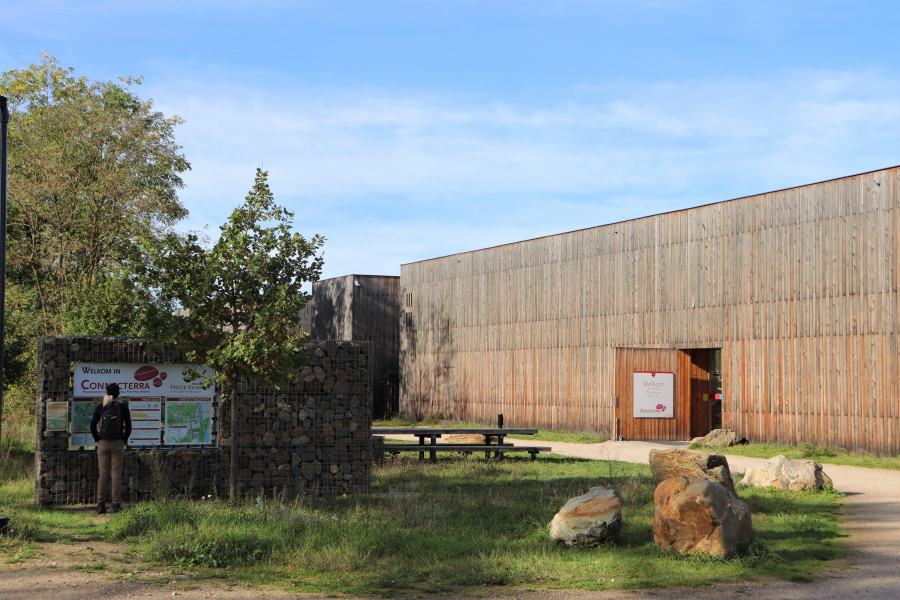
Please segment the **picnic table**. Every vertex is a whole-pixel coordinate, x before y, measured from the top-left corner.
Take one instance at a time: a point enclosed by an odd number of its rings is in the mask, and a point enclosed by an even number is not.
[[[487,459],[493,451],[495,457],[499,457],[508,452],[528,452],[534,460],[538,452],[551,452],[551,447],[525,446],[516,446],[503,440],[507,435],[535,435],[538,429],[506,428],[446,428],[424,427],[383,427],[385,428],[372,428],[373,435],[412,435],[418,437],[418,444],[384,444],[385,451],[394,454],[406,451],[418,451],[420,459],[424,460],[425,451],[429,452],[431,460],[435,461],[437,451],[450,451],[468,453],[475,451],[484,451]],[[483,443],[438,443],[437,439],[447,435],[465,435],[483,435]],[[426,445],[426,438],[430,442]]]

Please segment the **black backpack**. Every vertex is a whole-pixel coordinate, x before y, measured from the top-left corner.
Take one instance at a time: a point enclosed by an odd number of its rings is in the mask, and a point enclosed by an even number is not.
[[[116,440],[123,439],[124,425],[120,403],[116,401],[111,401],[101,409],[99,424],[99,438],[105,440]]]

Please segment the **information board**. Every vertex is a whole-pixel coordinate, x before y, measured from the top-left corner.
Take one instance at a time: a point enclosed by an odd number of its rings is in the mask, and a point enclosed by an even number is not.
[[[46,431],[68,431],[68,402],[48,402],[46,406]]]
[[[70,423],[70,448],[92,448],[96,445],[90,432],[90,421],[95,409],[101,402],[107,385],[117,383],[121,393],[120,400],[127,403],[131,414],[132,432],[128,442],[130,446],[199,445],[212,445],[215,385],[205,383],[216,374],[211,368],[196,365],[175,363],[147,364],[97,363],[76,363],[74,367],[74,395]],[[57,408],[54,415],[65,414]],[[48,426],[51,415],[48,408]]]
[[[132,432],[127,444],[135,446],[152,446],[159,445],[161,441],[161,417],[162,397],[154,398],[132,399],[129,403],[132,425]]]
[[[652,372],[634,371],[633,376],[633,418],[674,418],[674,373],[668,372]]]
[[[211,443],[212,408],[212,402],[205,398],[167,398],[166,403],[166,415],[165,444],[170,445],[207,444]]]
[[[215,385],[204,386],[204,379],[214,377],[215,372],[207,367],[188,364],[169,363],[161,364],[84,363],[76,363],[74,369],[74,395],[79,396],[104,396],[107,385],[114,383],[119,385],[121,396],[131,398],[176,397],[207,398],[211,400],[215,397]]]
[[[72,406],[72,415],[71,428],[70,447],[93,447],[96,445],[90,431],[90,422],[95,409],[101,402],[103,398],[74,398]]]

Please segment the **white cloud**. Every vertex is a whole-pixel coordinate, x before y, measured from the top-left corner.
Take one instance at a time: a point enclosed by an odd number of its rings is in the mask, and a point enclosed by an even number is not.
[[[281,95],[199,81],[168,83],[165,88],[143,89],[166,114],[176,113],[188,120],[178,135],[193,166],[183,197],[197,222],[221,223],[250,187],[255,167],[265,164],[275,196],[298,211],[298,220],[329,238],[328,253],[345,272],[385,273],[385,266],[680,208],[900,164],[900,82],[873,72],[803,72],[786,73],[769,80],[622,83],[573,89],[557,105],[531,106],[420,95],[352,91],[292,90]]]

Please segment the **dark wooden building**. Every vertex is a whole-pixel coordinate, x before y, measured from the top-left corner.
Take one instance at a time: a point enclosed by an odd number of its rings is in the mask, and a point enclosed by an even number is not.
[[[824,443],[884,454],[900,454],[900,362],[897,343],[900,332],[900,166],[705,206],[403,265],[401,272],[401,411],[419,416],[442,412],[444,417],[491,422],[502,412],[508,425],[600,430],[629,439],[688,439],[721,424],[754,441]],[[672,374],[672,418],[647,417],[637,411],[635,386],[644,372]]]
[[[313,339],[368,341],[374,342],[374,381],[373,410],[375,418],[396,413],[399,405],[399,386],[398,382],[399,362],[399,276],[346,275],[313,283],[311,299],[301,314],[301,322],[304,330],[310,333]]]

